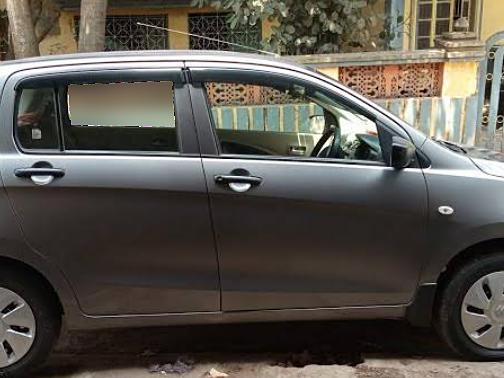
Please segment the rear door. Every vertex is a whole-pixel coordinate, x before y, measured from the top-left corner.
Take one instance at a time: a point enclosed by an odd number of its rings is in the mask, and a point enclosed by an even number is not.
[[[193,63],[191,67],[193,100],[216,235],[221,277],[223,310],[232,311],[267,309],[320,308],[353,306],[396,305],[407,303],[413,298],[425,249],[424,241],[427,211],[427,194],[422,170],[416,166],[399,171],[388,166],[391,135],[409,138],[401,129],[391,126],[368,106],[322,81],[287,70],[246,65],[222,65],[218,67]],[[287,148],[269,152],[264,137],[256,137],[259,128],[265,134],[274,129],[299,135],[296,156]],[[322,122],[323,134],[313,135],[317,144],[305,144],[303,131],[317,128],[315,123]],[[235,142],[234,150],[228,151],[222,143],[229,138],[229,128],[243,134]],[[230,113],[231,127],[226,126],[226,113]]]
[[[73,287],[83,312],[92,315],[141,314],[218,311],[220,300],[218,272],[205,183],[190,107],[190,102],[179,64],[139,64],[75,67],[58,70],[36,70],[15,75],[9,81],[2,100],[2,132],[6,137],[1,139],[2,159],[2,175],[15,212],[30,245],[60,268]]]

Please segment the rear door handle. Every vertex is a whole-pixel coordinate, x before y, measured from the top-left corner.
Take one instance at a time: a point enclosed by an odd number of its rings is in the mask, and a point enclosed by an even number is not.
[[[30,178],[34,176],[51,176],[54,178],[59,178],[65,176],[65,170],[58,168],[36,168],[30,167],[32,168],[19,168],[14,171],[16,177],[25,178]]]
[[[254,176],[225,175],[214,175],[214,181],[219,184],[224,184],[229,186],[229,188],[238,193],[242,193],[247,191],[253,186],[259,186],[262,182],[262,178]]]
[[[38,167],[31,167],[29,168],[21,168],[15,169],[14,173],[16,177],[25,178],[30,178],[33,183],[40,186],[47,185],[51,183],[55,178],[59,178],[65,176],[65,170],[60,168]]]

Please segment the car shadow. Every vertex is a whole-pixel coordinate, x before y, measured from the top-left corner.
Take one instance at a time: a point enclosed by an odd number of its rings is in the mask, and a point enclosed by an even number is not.
[[[457,358],[441,342],[434,331],[428,328],[415,328],[404,322],[398,321],[340,321],[336,322],[306,322],[189,326],[121,329],[65,333],[49,361],[36,376],[45,377],[66,376],[83,369],[87,371],[104,371],[114,368],[147,367],[153,364],[173,362],[181,356],[198,362],[220,363],[266,361],[272,365],[301,367],[307,365],[344,365],[355,366],[363,362],[366,354],[380,355],[380,358],[422,358],[452,360]]]

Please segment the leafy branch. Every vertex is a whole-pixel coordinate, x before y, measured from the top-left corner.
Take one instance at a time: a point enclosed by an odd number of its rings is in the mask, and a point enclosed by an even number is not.
[[[309,0],[305,1],[293,0],[192,0],[191,6],[210,6],[229,13],[228,22],[232,31],[238,27],[255,26],[265,18],[273,24],[271,35],[263,41],[264,48],[277,53],[289,54],[333,53],[366,48],[372,46],[377,49],[387,49],[403,20],[392,20],[384,14],[380,14],[374,11],[374,7],[379,0]],[[377,31],[374,35],[373,30]]]

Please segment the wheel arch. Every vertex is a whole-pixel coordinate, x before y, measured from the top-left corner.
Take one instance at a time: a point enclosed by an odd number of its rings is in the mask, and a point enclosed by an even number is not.
[[[0,267],[4,269],[6,268],[10,271],[15,271],[20,274],[28,276],[31,278],[36,280],[38,284],[42,285],[44,290],[50,295],[53,302],[57,307],[60,313],[60,314],[64,314],[64,309],[60,297],[57,292],[54,286],[41,272],[30,265],[15,259],[8,257],[4,256],[0,256]]]
[[[501,251],[504,255],[504,237],[500,237],[481,241],[480,241],[468,247],[451,257],[445,265],[437,278],[437,283],[438,287],[442,287],[459,268],[472,259]]]
[[[501,250],[504,255],[504,237],[496,237],[488,239],[480,240],[462,249],[458,252],[453,254],[446,259],[442,265],[437,265],[434,272],[438,273],[429,283],[425,281],[419,285],[414,299],[407,308],[406,313],[406,317],[413,325],[420,326],[430,326],[438,302],[439,294],[446,284],[457,271],[461,267],[469,261],[475,258],[495,253]],[[432,277],[433,272],[429,272]]]
[[[17,269],[37,279],[50,290],[50,294],[54,295],[54,299],[67,320],[67,323],[70,329],[73,323],[78,323],[82,316],[76,297],[68,281],[60,270],[44,257],[26,246],[23,242],[13,240],[0,239],[0,267],[7,266],[13,269]]]

